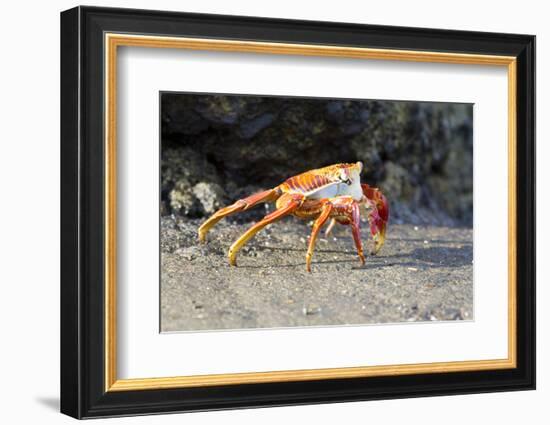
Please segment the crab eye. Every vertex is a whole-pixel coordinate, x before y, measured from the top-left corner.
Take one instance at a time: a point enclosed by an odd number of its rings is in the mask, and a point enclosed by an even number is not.
[[[339,177],[341,181],[346,182],[344,181],[348,180],[348,178],[347,174],[345,170],[341,170],[340,172],[340,176]]]
[[[346,170],[341,170],[340,173],[339,177],[340,181],[348,185],[351,185],[352,183]]]

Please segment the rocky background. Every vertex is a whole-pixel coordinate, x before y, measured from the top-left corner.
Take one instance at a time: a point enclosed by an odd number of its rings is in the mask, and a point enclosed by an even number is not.
[[[471,105],[419,102],[318,99],[284,97],[208,95],[163,93],[161,97],[162,165],[162,197],[161,214],[190,219],[206,217],[220,207],[262,189],[274,187],[292,175],[333,163],[362,161],[365,165],[362,180],[383,190],[390,203],[392,223],[398,223],[464,226],[472,226],[473,145],[472,140],[473,113]],[[242,221],[256,219],[265,212],[260,208],[234,218]]]

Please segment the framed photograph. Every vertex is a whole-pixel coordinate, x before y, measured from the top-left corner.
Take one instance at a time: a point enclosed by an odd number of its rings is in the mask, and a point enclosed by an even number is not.
[[[61,412],[80,418],[535,389],[535,142],[534,130],[535,36],[119,9],[79,7],[61,13],[61,246]]]

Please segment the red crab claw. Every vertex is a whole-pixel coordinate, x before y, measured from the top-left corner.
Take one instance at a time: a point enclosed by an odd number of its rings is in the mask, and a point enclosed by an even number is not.
[[[385,241],[386,226],[389,218],[389,206],[386,198],[378,188],[371,187],[367,184],[361,184],[363,193],[370,203],[371,206],[368,217],[371,232],[374,242],[374,248],[372,252],[373,255],[377,254],[383,245]]]

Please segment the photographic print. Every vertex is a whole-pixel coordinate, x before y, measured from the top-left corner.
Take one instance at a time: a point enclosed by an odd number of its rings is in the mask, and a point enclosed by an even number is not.
[[[160,94],[161,144],[161,289],[161,332],[274,328],[468,320],[473,319],[473,105],[469,104],[427,102],[164,92]]]

